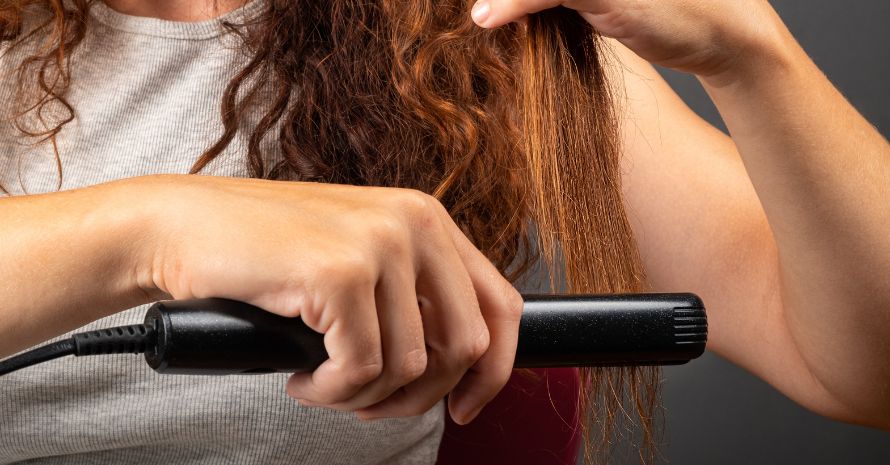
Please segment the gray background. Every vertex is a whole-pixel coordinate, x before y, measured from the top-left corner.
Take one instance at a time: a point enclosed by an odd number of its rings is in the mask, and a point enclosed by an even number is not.
[[[666,429],[662,451],[666,461],[676,465],[795,464],[817,465],[828,464],[890,465],[890,434],[830,421],[804,410],[758,379],[711,353],[687,366],[666,369],[664,390]],[[828,77],[866,118],[887,136],[890,128],[890,5],[887,0],[841,2],[823,0],[797,1],[785,0],[772,3],[801,44]],[[694,78],[674,72],[662,70],[665,77],[691,107],[710,122],[725,130],[718,113]]]

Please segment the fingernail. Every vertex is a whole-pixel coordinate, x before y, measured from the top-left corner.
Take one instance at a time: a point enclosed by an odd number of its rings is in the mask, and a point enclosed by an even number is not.
[[[358,419],[362,421],[370,421],[382,419],[387,418],[386,416],[371,414],[355,412]]]
[[[474,4],[471,13],[472,18],[478,25],[482,26],[488,18],[490,14],[490,5],[488,0],[480,0]]]
[[[304,399],[296,399],[299,405],[303,407],[307,407],[312,408],[317,407],[320,405],[309,401],[308,401]]]
[[[482,407],[473,407],[460,398],[456,403],[454,410],[455,411],[452,419],[459,425],[465,425],[475,418],[481,408]]]
[[[466,425],[475,419],[480,411],[481,407],[465,413],[461,416],[460,425]]]

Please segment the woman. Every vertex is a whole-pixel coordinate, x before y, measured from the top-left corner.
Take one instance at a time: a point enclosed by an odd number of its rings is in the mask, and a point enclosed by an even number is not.
[[[463,218],[428,195],[409,189],[236,179],[267,172],[283,155],[257,126],[280,138],[302,141],[240,105],[239,89],[225,89],[256,53],[311,52],[270,38],[295,36],[279,30],[256,48],[242,48],[235,34],[221,34],[220,20],[243,24],[264,11],[262,1],[185,2],[108,0],[70,11],[65,20],[87,24],[85,34],[60,37],[70,47],[70,73],[48,74],[71,80],[63,99],[27,100],[60,82],[12,72],[24,58],[48,52],[26,44],[4,55],[0,93],[11,112],[0,129],[2,186],[13,195],[0,201],[0,269],[4,274],[0,356],[6,356],[89,323],[91,327],[138,321],[148,301],[216,295],[247,301],[274,313],[300,317],[325,336],[331,359],[314,373],[287,378],[287,392],[304,406],[280,399],[285,377],[206,379],[156,377],[126,358],[47,363],[2,379],[3,410],[11,424],[0,438],[2,462],[109,462],[406,463],[432,463],[441,433],[441,399],[448,393],[449,414],[460,423],[470,422],[507,381],[515,350],[520,296],[503,274],[505,255],[486,258],[451,217]],[[890,169],[887,142],[845,102],[803,53],[767,3],[605,0],[564,2],[607,37],[621,64],[606,71],[623,86],[620,99],[624,199],[651,289],[696,291],[709,305],[711,349],[755,373],[804,406],[831,418],[890,429],[888,346],[890,289],[882,278],[890,267],[884,182]],[[645,61],[697,74],[719,108],[732,134],[732,141],[691,114]],[[284,102],[284,110],[306,111],[306,125],[324,120],[326,110],[347,113],[350,108],[312,108],[312,98],[338,91],[320,76],[309,94],[259,86],[256,101]],[[473,20],[483,28],[518,28],[508,23],[561,2],[488,0],[473,6]],[[24,17],[23,31],[43,20],[43,2],[21,2],[3,11],[5,18]],[[349,46],[348,37],[374,25],[358,22],[315,31]],[[445,135],[474,150],[472,140],[506,145],[494,132]],[[374,142],[373,128],[351,120],[349,147]],[[185,173],[205,154],[200,172],[231,178],[154,173]],[[66,114],[67,103],[77,117],[61,127],[51,116]],[[492,211],[492,223],[518,231],[516,224]],[[368,165],[367,175],[386,179],[386,165]],[[385,143],[410,145],[418,141],[385,136]],[[307,27],[297,44],[312,43],[313,29]],[[350,95],[357,107],[375,96]],[[29,144],[29,132],[52,143]],[[312,69],[328,71],[322,54]],[[472,233],[485,226],[459,222]],[[514,192],[496,183],[491,192]]]

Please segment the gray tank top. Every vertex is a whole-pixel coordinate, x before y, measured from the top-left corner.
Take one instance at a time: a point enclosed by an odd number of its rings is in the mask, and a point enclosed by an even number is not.
[[[58,359],[0,378],[0,463],[67,464],[434,464],[444,425],[444,402],[422,416],[361,422],[350,413],[301,407],[284,393],[287,374],[216,377],[158,375],[137,355]],[[214,21],[183,23],[122,15],[97,1],[92,8],[88,35],[72,59],[73,83],[68,96],[78,118],[63,129],[58,140],[62,166],[61,189],[72,189],[122,178],[159,173],[186,173],[200,154],[222,133],[219,110],[223,89],[244,60],[232,35],[224,33],[220,23],[225,19],[239,20],[257,11],[259,0]],[[54,192],[60,182],[51,146],[21,138],[5,114],[0,119],[0,183],[14,195]],[[246,133],[240,134],[226,151],[203,172],[220,176],[248,176],[244,160]],[[8,110],[14,84],[12,71],[22,53],[0,54],[0,113]],[[76,331],[142,322],[145,305],[104,318]],[[269,141],[265,152],[272,162],[277,157],[274,141]]]

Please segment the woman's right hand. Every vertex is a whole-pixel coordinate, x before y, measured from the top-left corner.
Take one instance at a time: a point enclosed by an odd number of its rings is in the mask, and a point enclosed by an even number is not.
[[[323,335],[329,358],[312,373],[294,374],[287,383],[287,393],[307,405],[356,411],[361,419],[417,415],[430,409],[448,393],[451,416],[459,423],[469,422],[508,380],[514,361],[523,301],[521,295],[465,236],[438,200],[418,190],[202,176],[165,175],[142,178],[161,215],[140,250],[145,250],[138,273],[141,288],[152,297],[180,299],[220,297],[243,301],[286,317],[301,317],[308,326]]]

